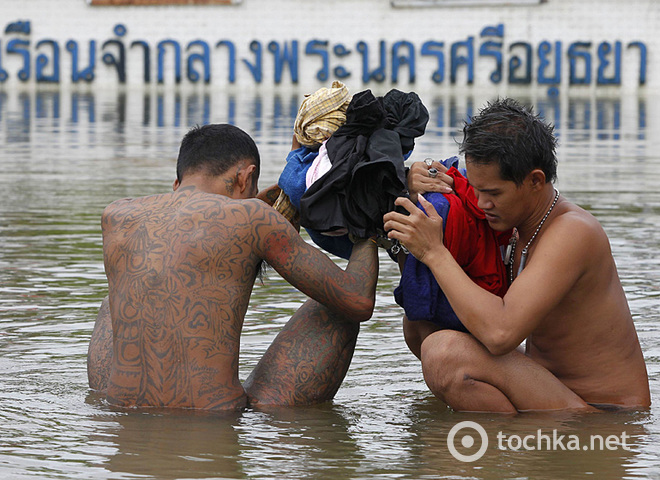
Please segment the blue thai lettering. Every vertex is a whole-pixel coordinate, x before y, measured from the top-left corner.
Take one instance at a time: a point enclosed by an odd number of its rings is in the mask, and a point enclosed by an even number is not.
[[[311,40],[306,44],[305,51],[305,55],[317,55],[321,57],[322,66],[320,70],[317,70],[316,77],[319,81],[324,82],[328,80],[329,76],[329,62],[328,41],[315,40]]]
[[[268,50],[273,54],[274,66],[274,82],[280,85],[285,65],[288,65],[291,76],[291,80],[293,84],[298,83],[298,40],[293,40],[290,45],[284,41],[282,47],[279,42],[271,41],[268,45]]]
[[[342,57],[347,56],[351,54],[351,50],[347,49],[343,44],[336,44],[333,48],[333,53],[338,57]],[[351,74],[344,66],[340,65],[334,68],[333,72],[336,78],[343,79],[349,77]]]
[[[200,40],[194,40],[189,43],[187,47],[187,52],[193,47],[198,46],[202,48],[202,52],[191,53],[188,57],[187,62],[187,76],[190,81],[194,83],[198,82],[201,77],[198,71],[194,67],[194,62],[201,62],[204,70],[204,75],[203,77],[205,85],[210,83],[210,48],[207,42]]]
[[[488,26],[484,27],[480,33],[480,37],[491,37],[504,38],[504,24],[501,23],[495,26]]]
[[[500,83],[502,79],[502,63],[503,63],[501,50],[503,45],[502,42],[488,41],[482,43],[479,50],[479,56],[492,56],[495,60],[496,67],[494,71],[492,71],[489,77],[492,82],[496,84]]]
[[[608,42],[604,42],[600,43],[597,49],[597,54],[599,62],[597,73],[597,84],[602,85],[621,85],[621,59],[622,43],[618,41],[614,43],[614,58],[613,62],[608,59],[608,55],[612,52],[612,45]],[[612,74],[609,77],[605,76],[609,66],[609,70],[613,70]]]
[[[562,45],[560,41],[556,41],[554,45],[554,75],[546,75],[546,71],[551,65],[551,59],[552,45],[549,41],[544,41],[539,44],[538,49],[539,64],[537,74],[537,80],[539,84],[544,84],[557,85],[561,83],[561,53]]]
[[[392,49],[392,82],[397,83],[398,81],[398,76],[400,65],[407,65],[409,70],[409,75],[408,79],[409,83],[415,83],[415,47],[410,41],[400,41],[393,44]],[[402,55],[398,52],[403,48],[407,49],[407,55]]]
[[[117,72],[119,83],[123,84],[126,83],[125,56],[126,56],[124,43],[118,40],[108,40],[102,44],[102,50],[105,50],[106,47],[110,45],[117,45],[117,56],[109,52],[104,53],[102,57],[103,63],[109,66],[114,66]]]
[[[49,60],[48,56],[42,53],[37,56],[36,63],[36,81],[46,83],[59,83],[60,79],[60,49],[59,44],[55,41],[46,39],[39,41],[36,45],[37,50],[42,45],[50,45],[52,50],[52,59]],[[52,63],[51,72],[50,76],[43,72],[48,68],[50,63]]]
[[[261,83],[263,76],[262,70],[263,56],[263,51],[262,46],[260,42],[255,40],[250,43],[249,50],[254,53],[255,60],[252,64],[246,59],[242,59],[243,61],[250,71],[254,79],[257,83]]]
[[[143,79],[145,84],[151,83],[151,51],[149,45],[146,41],[140,40],[136,40],[131,43],[131,48],[137,46],[142,47],[143,53]]]
[[[30,68],[30,51],[28,50],[30,43],[28,40],[16,39],[11,39],[7,45],[7,53],[21,55],[23,58],[23,66],[18,73],[18,77],[23,83],[29,80],[31,71]]]
[[[12,33],[17,33],[21,34],[30,35],[31,31],[31,25],[30,21],[15,21],[17,22],[12,22],[7,25],[5,29],[5,34]]]
[[[450,82],[455,85],[457,78],[458,68],[464,64],[467,68],[467,84],[472,85],[474,78],[474,37],[470,36],[466,41],[462,41],[454,42],[451,46],[451,57],[450,61],[451,65],[450,76]],[[459,49],[465,49],[465,54],[459,54]]]
[[[568,49],[569,63],[569,83],[572,85],[586,85],[591,83],[591,54],[589,50],[591,46],[591,42],[573,42]],[[578,71],[578,60],[582,58],[584,67],[583,69],[584,73],[582,77],[579,76]]]
[[[427,41],[422,45],[421,52],[421,56],[434,56],[437,60],[437,67],[432,74],[431,78],[434,83],[439,84],[444,81],[445,62],[444,53],[444,43],[435,41]]]
[[[362,57],[362,79],[363,83],[368,83],[371,79],[379,83],[383,82],[386,77],[385,71],[386,67],[386,48],[385,41],[379,41],[379,51],[380,55],[378,67],[377,67],[371,71],[369,69],[369,48],[365,41],[358,42],[357,49],[360,53]]]
[[[102,50],[105,50],[106,47],[110,45],[116,45],[117,49],[117,55],[110,53],[104,53],[102,57],[103,63],[110,66],[114,66],[117,72],[119,83],[122,84],[126,83],[126,55],[124,43],[119,40],[111,39],[103,43]],[[123,37],[126,33],[126,27],[121,24],[117,24],[113,29],[114,34],[119,37]]]
[[[158,42],[158,54],[157,77],[157,81],[160,85],[164,83],[164,70],[165,56],[167,52],[167,46],[170,45],[174,53],[174,63],[175,79],[174,77],[175,84],[180,84],[181,80],[181,49],[180,45],[177,41],[169,39]]]
[[[502,49],[503,43],[500,41],[489,40],[481,44],[479,51],[479,56],[492,56],[495,60],[496,67],[489,77],[492,82],[496,84],[500,83],[502,79],[503,60]],[[496,26],[489,26],[482,29],[480,36],[483,37],[492,37],[503,38],[504,34],[504,24],[499,24]]]
[[[627,48],[634,47],[638,48],[640,52],[640,62],[639,81],[639,85],[645,85],[646,81],[647,56],[647,48],[645,44],[639,41],[634,41],[629,43]]]
[[[513,55],[509,60],[509,71],[508,82],[511,84],[530,84],[532,80],[532,46],[526,42],[515,42],[510,45],[509,50],[511,53],[516,48],[521,47],[524,49],[525,55],[524,59],[517,55]],[[517,75],[517,72],[521,69],[523,69],[523,75]]]
[[[221,46],[225,46],[228,50],[228,80],[231,84],[235,83],[236,79],[236,49],[234,43],[228,40],[221,40],[216,43],[216,48]]]
[[[2,43],[0,40],[0,83],[4,83],[7,80],[9,75],[8,75],[7,71],[3,68],[2,67]]]
[[[71,63],[72,73],[71,75],[72,83],[77,83],[82,80],[89,82],[93,81],[94,76],[96,53],[96,40],[90,40],[89,45],[88,66],[83,69],[79,69],[79,62],[78,43],[72,39],[66,42],[66,49],[71,53]]]

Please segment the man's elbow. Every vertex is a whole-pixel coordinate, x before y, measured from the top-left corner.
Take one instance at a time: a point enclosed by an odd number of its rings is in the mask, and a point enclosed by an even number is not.
[[[491,354],[495,356],[500,356],[508,354],[517,348],[520,343],[517,338],[512,335],[511,332],[505,329],[498,329],[498,330],[491,332],[486,339],[482,342]]]
[[[363,322],[368,320],[372,317],[375,305],[375,298],[366,298],[361,301],[357,302],[353,307],[353,311],[350,316],[351,319],[357,322]]]

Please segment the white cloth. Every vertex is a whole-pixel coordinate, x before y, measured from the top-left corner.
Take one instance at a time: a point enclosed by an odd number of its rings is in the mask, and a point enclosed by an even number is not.
[[[320,147],[318,156],[314,160],[306,173],[306,188],[308,188],[316,181],[328,172],[332,166],[332,164],[329,159],[326,147],[326,142],[323,142]]]

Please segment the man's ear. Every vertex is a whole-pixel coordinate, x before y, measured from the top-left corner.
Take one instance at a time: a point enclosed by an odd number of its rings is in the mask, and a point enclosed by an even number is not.
[[[177,177],[174,182],[173,185],[173,191],[175,191],[179,188],[180,184],[180,183]]]
[[[527,179],[531,187],[536,190],[540,189],[544,187],[546,183],[546,177],[544,173],[541,169],[534,169],[528,174]]]
[[[256,175],[257,168],[255,164],[250,164],[246,166],[239,167],[236,174],[236,187],[238,187],[240,193],[244,192],[254,184],[254,175]]]

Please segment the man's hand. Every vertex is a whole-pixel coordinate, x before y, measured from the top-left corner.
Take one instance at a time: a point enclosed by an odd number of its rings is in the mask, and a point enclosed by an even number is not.
[[[272,207],[279,196],[281,191],[280,187],[276,184],[274,184],[264,189],[259,191],[256,198],[263,201]]]
[[[394,211],[386,214],[383,219],[385,229],[388,233],[388,238],[399,240],[416,259],[423,262],[426,255],[433,250],[445,248],[443,244],[443,220],[429,201],[419,194],[419,200],[427,215],[408,199],[404,197],[400,197],[395,200],[395,205],[400,206],[409,212],[409,216]]]
[[[418,195],[428,192],[449,193],[453,191],[454,179],[445,173],[449,170],[438,161],[433,161],[432,165],[428,165],[424,162],[416,162],[412,164],[408,173],[408,188],[412,202],[416,204]],[[439,174],[434,178],[429,175],[429,168],[435,168]]]

